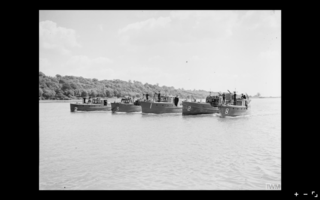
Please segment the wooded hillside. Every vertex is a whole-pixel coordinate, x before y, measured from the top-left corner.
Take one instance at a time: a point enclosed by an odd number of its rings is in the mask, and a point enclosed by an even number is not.
[[[125,95],[137,97],[142,97],[142,95],[147,93],[151,96],[160,91],[162,94],[173,95],[179,95],[180,98],[187,98],[192,96],[195,98],[199,98],[204,99],[210,92],[202,90],[185,90],[181,88],[177,89],[173,87],[154,85],[146,83],[144,84],[138,81],[134,81],[110,80],[99,80],[94,78],[92,79],[80,77],[72,76],[65,76],[57,75],[54,77],[47,76],[43,73],[39,71],[39,99],[58,99],[62,100],[75,99],[88,96],[95,97],[120,97]]]

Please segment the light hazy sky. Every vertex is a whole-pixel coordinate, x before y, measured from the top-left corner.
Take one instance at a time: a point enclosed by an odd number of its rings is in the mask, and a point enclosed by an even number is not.
[[[40,71],[50,76],[61,75],[81,76],[85,78],[95,78],[99,80],[114,79],[137,81],[144,83],[156,84],[188,89],[202,89],[210,91],[235,91],[255,96],[259,91],[262,96],[281,96],[281,11],[242,10],[218,11],[210,10],[194,11],[188,10],[182,11],[168,10],[162,11],[130,10],[60,11],[39,11],[39,51]]]

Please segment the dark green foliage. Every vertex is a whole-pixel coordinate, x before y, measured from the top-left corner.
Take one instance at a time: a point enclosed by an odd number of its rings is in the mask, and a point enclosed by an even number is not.
[[[61,88],[63,91],[72,89],[71,85],[68,83],[64,83],[63,85],[62,83],[62,88]]]
[[[81,93],[81,97],[86,98],[88,96],[86,91],[82,91]]]
[[[60,79],[59,80],[60,85],[61,84],[65,84],[66,82],[66,80]]]
[[[71,98],[74,96],[74,91],[72,90],[65,90],[64,92],[64,96],[65,95]]]
[[[114,95],[114,90],[110,88],[107,88],[105,89],[106,97],[113,97]]]
[[[56,94],[55,91],[48,88],[49,89],[43,89],[43,96],[45,99],[49,99],[54,98]]]
[[[77,89],[77,85],[75,83],[71,83],[70,85],[72,89]]]
[[[114,80],[99,80],[94,78],[92,79],[80,77],[70,76],[62,76],[58,74],[54,77],[47,76],[43,73],[39,71],[39,97],[42,99],[65,99],[85,97],[91,96],[94,97],[121,97],[124,95],[133,96],[138,98],[147,93],[151,96],[160,91],[162,94],[173,95],[179,95],[180,98],[186,98],[187,96],[197,98],[205,98],[209,93],[208,91],[200,90],[192,90],[176,89],[171,86],[164,86],[160,87],[159,84],[154,85],[146,83],[144,84],[138,81],[123,81],[118,79]]]
[[[97,92],[96,90],[90,90],[92,91],[88,94],[92,97],[96,97],[98,93]]]

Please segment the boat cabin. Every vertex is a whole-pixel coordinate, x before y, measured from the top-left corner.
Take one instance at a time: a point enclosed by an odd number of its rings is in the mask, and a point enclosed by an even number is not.
[[[173,102],[173,98],[175,97],[169,96],[160,96],[160,102]]]
[[[241,97],[242,96],[237,94],[236,97],[236,105],[239,106],[245,106],[246,104],[246,99],[244,99]],[[225,94],[226,104],[230,104],[234,105],[234,99],[233,94],[229,93],[227,93]],[[249,96],[245,95],[247,99],[249,98],[247,97]]]
[[[218,96],[210,96],[210,95],[206,97],[206,103],[209,103],[213,106],[218,106],[218,105],[220,101],[220,97]]]
[[[173,103],[174,97],[175,96],[170,96],[160,95],[160,101],[159,100],[159,98],[157,94],[154,95],[154,100],[157,102],[165,102]]]
[[[121,99],[121,103],[133,103],[133,99],[130,97],[126,96]]]
[[[222,101],[222,97],[219,93],[215,92],[210,92],[210,93],[206,98],[205,102],[208,103],[212,104],[210,105],[216,107],[217,107],[219,103],[220,105]]]
[[[88,103],[95,104],[100,104],[107,105],[107,100],[103,99],[102,99],[99,97],[95,98],[89,98],[86,102],[86,98],[83,98],[83,103],[85,103],[90,104]]]
[[[95,104],[101,104],[102,102],[100,98],[98,97],[96,98],[92,98],[92,103]]]

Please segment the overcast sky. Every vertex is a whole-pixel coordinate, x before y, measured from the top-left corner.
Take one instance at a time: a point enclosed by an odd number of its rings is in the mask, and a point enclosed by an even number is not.
[[[99,11],[39,11],[39,51],[40,71],[49,76],[62,75],[80,76],[87,78],[105,79],[134,80],[144,83],[156,84],[188,89],[202,89],[210,91],[235,91],[252,95],[260,92],[262,96],[281,96],[281,11],[215,11],[209,10],[203,11],[146,11],[134,10],[130,11],[112,10],[103,10]]]

